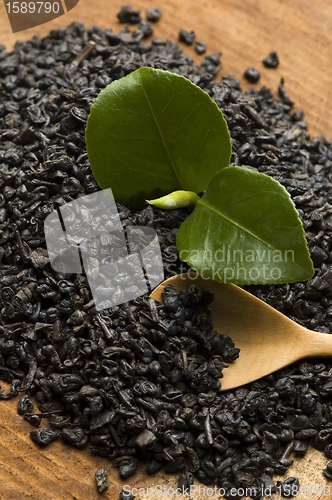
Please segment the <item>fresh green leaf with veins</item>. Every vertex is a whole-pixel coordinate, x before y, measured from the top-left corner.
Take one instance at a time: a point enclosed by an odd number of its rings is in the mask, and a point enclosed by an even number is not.
[[[269,176],[245,168],[233,166],[223,169],[211,181],[204,195],[198,202],[194,211],[182,224],[177,234],[177,247],[183,260],[200,273],[218,281],[244,284],[283,283],[309,279],[314,272],[306,242],[303,228],[294,204],[284,187]]]
[[[116,200],[133,208],[143,208],[146,200],[160,208],[178,208],[196,204],[195,209],[180,227],[177,236],[177,245],[181,258],[201,274],[220,281],[244,284],[283,283],[309,279],[314,272],[300,219],[290,196],[281,184],[264,174],[240,167],[229,167],[231,144],[227,125],[220,110],[208,95],[184,77],[166,71],[143,67],[108,85],[95,100],[89,116],[86,131],[86,145],[92,171],[101,189],[111,188]],[[206,192],[201,198],[196,194]]]
[[[231,150],[230,137],[226,123],[221,112],[209,95],[185,78],[166,71],[143,67],[108,85],[97,97],[91,109],[86,128],[86,145],[92,171],[99,186],[104,189],[111,188],[117,201],[135,208],[144,207],[146,199],[157,198],[176,190],[186,190],[198,193],[204,191],[215,174],[220,170],[229,165]]]

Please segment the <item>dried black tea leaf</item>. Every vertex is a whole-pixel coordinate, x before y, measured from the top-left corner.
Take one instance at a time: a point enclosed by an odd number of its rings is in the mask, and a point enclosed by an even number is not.
[[[95,473],[95,477],[96,483],[99,493],[102,493],[108,488],[110,483],[107,470],[104,467],[100,469]]]
[[[195,46],[195,50],[198,55],[201,55],[205,53],[206,51],[206,43],[203,41],[196,41]]]
[[[257,69],[253,67],[250,67],[246,69],[243,76],[247,80],[251,83],[254,84],[258,82],[260,78],[260,74],[258,70]]]
[[[139,10],[133,10],[131,6],[129,5],[123,5],[120,12],[117,15],[118,18],[121,24],[122,23],[136,24],[141,21],[140,12]]]
[[[24,419],[26,420],[32,425],[36,427],[38,427],[39,426],[41,422],[41,418],[40,415],[36,414],[29,413],[25,413],[24,415]]]
[[[151,22],[155,22],[159,21],[162,15],[162,9],[159,7],[151,7],[146,10],[146,16],[147,20]]]
[[[22,415],[33,410],[34,406],[34,404],[32,400],[28,394],[25,394],[20,398],[18,402],[17,409],[18,414]]]
[[[60,432],[59,430],[54,430],[47,428],[41,428],[36,431],[31,431],[30,434],[31,439],[39,445],[41,446],[45,446],[59,438]]]
[[[196,36],[195,32],[193,31],[191,31],[189,32],[184,29],[181,29],[179,33],[179,41],[182,42],[183,42],[188,45],[192,45]]]
[[[274,68],[278,67],[279,63],[279,59],[277,53],[275,52],[271,52],[263,61],[264,66],[268,68]]]

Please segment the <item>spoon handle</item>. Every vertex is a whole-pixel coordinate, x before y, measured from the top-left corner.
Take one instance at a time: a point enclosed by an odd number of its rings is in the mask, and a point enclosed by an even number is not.
[[[328,357],[332,357],[332,334],[323,333],[306,330],[305,332],[302,332],[301,341],[298,346],[299,353],[303,353],[301,357],[304,357],[303,354],[304,350],[306,352],[305,357]],[[305,335],[302,334],[305,333]]]

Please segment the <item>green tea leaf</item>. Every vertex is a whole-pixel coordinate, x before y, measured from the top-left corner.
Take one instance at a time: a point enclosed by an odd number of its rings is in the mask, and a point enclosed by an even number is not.
[[[143,207],[146,199],[157,198],[179,189],[189,190],[198,193],[204,191],[216,172],[229,165],[231,150],[230,138],[226,122],[217,106],[205,92],[185,78],[166,71],[143,67],[108,85],[97,97],[91,109],[86,128],[86,145],[92,171],[99,186],[104,189],[111,187],[116,200],[132,207]]]
[[[206,276],[219,281],[243,284],[280,283],[299,281],[308,279],[315,273],[306,243],[303,228],[294,205],[288,193],[281,184],[264,174],[255,172],[246,168],[228,167],[216,174],[203,196],[198,202],[194,211],[182,224],[177,235],[177,245],[181,258],[194,269]]]

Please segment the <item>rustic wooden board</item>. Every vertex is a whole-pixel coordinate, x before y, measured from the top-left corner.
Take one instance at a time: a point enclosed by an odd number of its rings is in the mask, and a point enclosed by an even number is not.
[[[222,75],[235,74],[245,89],[251,86],[242,79],[243,71],[250,65],[260,70],[262,75],[259,85],[266,85],[276,92],[281,76],[285,81],[286,88],[297,107],[303,109],[311,135],[324,134],[328,140],[332,137],[332,121],[330,117],[330,101],[332,97],[332,2],[328,0],[214,0],[135,0],[132,4],[133,8],[140,8],[143,14],[148,6],[160,5],[163,9],[163,19],[155,25],[155,36],[176,41],[179,29],[196,30],[197,38],[207,42],[208,53],[222,52]],[[94,482],[94,472],[104,465],[110,474],[111,487],[101,496],[108,499],[116,499],[124,483],[134,487],[163,486],[176,488],[176,478],[171,475],[159,474],[153,477],[146,476],[142,469],[133,477],[124,482],[120,481],[116,470],[106,459],[91,456],[88,450],[75,450],[57,442],[41,450],[30,440],[29,433],[33,428],[16,413],[17,400],[6,402],[0,401],[0,500],[96,500],[101,497],[96,490]],[[87,26],[94,23],[104,28],[110,26],[116,32],[122,27],[117,20],[116,15],[124,1],[118,0],[80,0],[79,5],[65,15],[40,27],[13,34],[5,10],[4,3],[0,3],[0,41],[10,51],[17,40],[30,38],[36,34],[44,37],[52,29],[64,27],[72,21],[81,20]],[[322,454],[311,449],[305,459],[297,460],[286,476],[296,475],[304,486],[312,484],[324,487],[327,483],[322,473],[327,461]],[[274,49],[280,57],[280,66],[277,70],[265,69],[260,61]],[[299,498],[321,499],[332,498],[332,495],[310,493]],[[182,45],[184,50],[193,56],[198,65],[204,57],[195,55],[192,47]],[[155,497],[165,500],[173,497],[168,494]],[[219,495],[208,496],[213,500],[220,499]],[[152,498],[151,493],[137,498]],[[203,497],[197,494],[192,496],[193,500]]]

